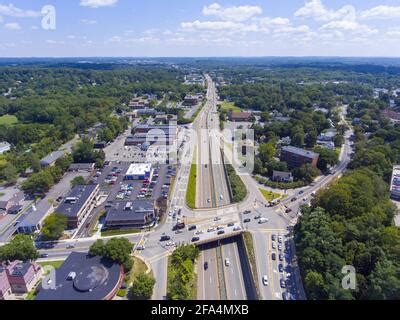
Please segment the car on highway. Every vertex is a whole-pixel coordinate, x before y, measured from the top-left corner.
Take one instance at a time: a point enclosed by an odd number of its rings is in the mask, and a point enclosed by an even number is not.
[[[46,258],[50,256],[46,253],[42,253],[42,255],[41,253],[39,257],[42,258]]]
[[[276,260],[276,253],[272,253],[271,258],[273,259],[271,260]]]
[[[199,241],[201,239],[198,237],[194,237],[190,240],[193,242]]]
[[[69,245],[68,244],[66,248],[68,249],[72,249],[76,247],[75,246],[74,244],[70,244]]]
[[[197,235],[199,235],[204,233],[203,230],[199,230],[194,233]]]
[[[192,225],[188,227],[188,231],[191,231],[196,229],[198,227],[196,225]]]
[[[281,288],[286,288],[286,284],[284,279],[280,279],[280,284]]]
[[[241,229],[241,227],[239,226],[234,226],[233,231],[240,231]]]
[[[225,233],[225,231],[223,230],[219,230],[217,233],[217,235],[221,235]]]
[[[300,195],[304,193],[303,189],[302,191],[301,189],[298,194]]]
[[[229,223],[228,222],[227,227],[233,227],[234,225],[234,223]]]
[[[220,194],[220,200],[222,201],[224,198],[222,194]]]
[[[243,220],[244,223],[248,223],[251,222],[251,219],[247,218]]]
[[[208,262],[204,262],[204,270],[207,270],[208,268]]]
[[[215,228],[211,227],[212,228],[208,228],[207,231],[208,232],[214,232],[215,230]]]
[[[136,250],[141,251],[145,250],[145,246],[141,245],[140,245],[136,247]]]
[[[268,286],[268,278],[265,274],[262,279],[263,284],[264,286]]]
[[[225,260],[225,266],[230,266],[230,261],[227,257]]]

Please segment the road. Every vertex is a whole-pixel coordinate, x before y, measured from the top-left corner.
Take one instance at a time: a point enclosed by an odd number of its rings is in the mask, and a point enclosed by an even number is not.
[[[203,246],[205,247],[201,251],[199,260],[197,268],[198,286],[198,300],[220,300],[220,284],[218,275],[217,260],[216,250],[215,246]],[[206,261],[209,268],[205,269],[205,265]]]

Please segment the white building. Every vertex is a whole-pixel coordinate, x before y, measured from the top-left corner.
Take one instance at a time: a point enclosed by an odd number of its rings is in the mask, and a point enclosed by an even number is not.
[[[152,165],[150,164],[131,164],[126,173],[124,179],[127,180],[138,180],[151,179],[152,175]]]
[[[390,191],[392,200],[393,199],[400,200],[400,165],[398,165],[393,167],[393,171],[392,175]]]
[[[11,147],[11,145],[7,142],[0,142],[0,154],[2,154],[6,152],[10,151]]]

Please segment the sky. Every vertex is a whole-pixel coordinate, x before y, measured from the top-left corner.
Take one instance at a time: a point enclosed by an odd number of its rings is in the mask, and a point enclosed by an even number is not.
[[[400,0],[218,0],[148,0],[144,1],[132,0],[0,0],[0,57],[152,57],[267,56],[360,56],[400,57]]]

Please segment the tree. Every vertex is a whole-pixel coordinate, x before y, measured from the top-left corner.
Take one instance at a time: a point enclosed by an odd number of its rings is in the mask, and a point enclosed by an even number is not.
[[[104,241],[102,239],[98,239],[97,241],[92,244],[89,250],[89,254],[93,256],[105,256],[106,252],[106,249]]]
[[[271,161],[276,153],[276,149],[275,145],[273,141],[269,141],[268,143],[264,143],[260,145],[259,150],[259,156],[262,162],[265,163]]]
[[[78,185],[85,185],[86,183],[86,181],[84,177],[82,176],[79,176],[75,177],[75,178],[71,180],[71,187],[74,187]]]
[[[338,134],[334,137],[333,141],[335,145],[336,148],[340,147],[344,144],[345,140],[343,135],[342,134]]]
[[[32,239],[29,235],[18,234],[7,244],[1,247],[0,248],[0,261],[12,261],[16,260],[27,261],[35,260],[39,257],[39,253],[36,248]]]
[[[7,183],[8,184],[15,184],[17,180],[18,172],[16,168],[13,164],[9,163],[8,163],[5,168],[3,168],[0,172],[0,179],[4,179]]]
[[[339,159],[338,155],[335,150],[331,150],[326,148],[321,147],[317,147],[313,150],[317,153],[319,153],[318,167],[321,171],[325,172],[327,170],[328,166],[334,166],[339,163]]]
[[[307,183],[311,183],[314,179],[316,177],[320,174],[320,171],[316,168],[310,164],[306,164],[302,166],[293,170],[293,174],[295,178],[295,179],[304,181]]]
[[[98,240],[89,248],[89,253],[93,255],[99,255],[110,259],[119,263],[123,265],[126,271],[128,271],[133,267],[133,262],[130,256],[133,248],[133,244],[126,238],[111,238],[104,246],[104,243]]]
[[[22,189],[26,192],[30,194],[44,194],[49,191],[49,190],[54,184],[54,179],[50,171],[48,170],[44,170],[37,173],[32,174],[22,185]]]
[[[77,143],[73,150],[73,156],[74,162],[79,163],[91,163],[95,162],[94,147],[93,143],[89,140],[87,139],[83,139],[83,140]]]
[[[56,240],[60,238],[63,234],[64,231],[67,227],[67,220],[68,220],[66,216],[62,214],[54,213],[47,217],[44,221],[41,231],[42,237],[43,235],[44,240]]]
[[[130,291],[130,298],[134,300],[147,300],[151,298],[153,291],[155,283],[155,279],[151,276],[145,273],[139,273],[133,283],[132,287]]]

